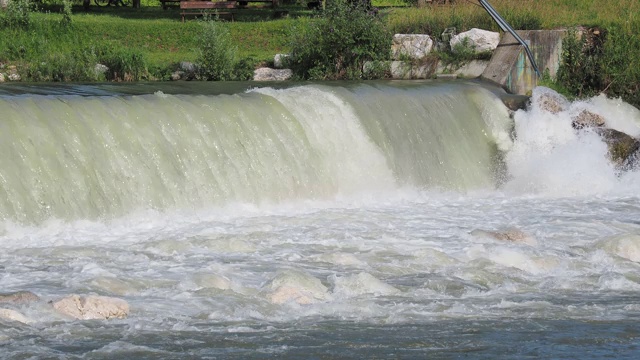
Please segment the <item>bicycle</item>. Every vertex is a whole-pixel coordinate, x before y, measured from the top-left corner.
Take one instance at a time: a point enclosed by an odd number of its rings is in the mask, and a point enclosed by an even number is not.
[[[95,4],[99,6],[111,6],[109,5],[118,6],[130,6],[131,4],[131,0],[94,0]]]

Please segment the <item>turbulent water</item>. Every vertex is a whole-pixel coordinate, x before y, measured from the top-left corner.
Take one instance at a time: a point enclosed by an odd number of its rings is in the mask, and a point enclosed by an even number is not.
[[[624,102],[602,96],[571,104],[557,115],[537,106],[510,114],[500,99],[501,91],[475,82],[416,81],[299,85],[253,88],[235,84],[233,89],[214,88],[220,84],[114,86],[0,87],[0,293],[29,290],[42,298],[35,302],[0,306],[24,314],[26,324],[0,318],[0,357],[21,359],[388,358],[636,358],[640,352],[640,171],[620,171],[608,159],[607,146],[595,132],[573,130],[571,117],[585,109],[604,116],[607,126],[640,137],[640,111]],[[55,311],[50,303],[71,294],[108,296],[126,300],[131,309],[127,319],[75,320]],[[534,99],[551,90],[537,88]]]

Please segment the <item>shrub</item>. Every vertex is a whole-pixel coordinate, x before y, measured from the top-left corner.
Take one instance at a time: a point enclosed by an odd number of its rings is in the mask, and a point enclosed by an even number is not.
[[[572,29],[563,40],[562,49],[561,62],[557,74],[557,82],[575,96],[587,96],[592,95],[595,90],[594,85],[599,77],[599,70],[598,59],[588,56],[583,50],[585,46],[585,38]]]
[[[570,32],[563,41],[563,50],[561,62],[556,79],[558,86],[566,89],[571,95],[579,97],[591,96],[603,92],[612,97],[618,97],[640,108],[640,40],[637,35],[637,31],[640,30],[640,22],[631,23],[626,27],[618,25],[610,25],[608,30],[598,29],[600,33],[596,37],[591,30],[582,35],[577,35],[575,30]]]
[[[105,74],[106,80],[119,81],[136,81],[144,79],[147,75],[147,67],[146,58],[140,50],[121,47],[113,48],[109,47],[98,51],[98,62],[108,68]],[[90,69],[94,69],[96,63],[92,63]]]
[[[256,62],[254,58],[249,57],[236,62],[234,66],[233,74],[233,80],[239,80],[237,81],[247,80],[251,80],[253,79]]]
[[[305,22],[299,22],[301,26],[292,31],[290,66],[297,78],[304,79],[359,79],[365,77],[363,70],[364,62],[388,59],[390,54],[391,37],[380,18],[363,3],[349,3],[345,0],[335,0],[328,3],[326,9],[318,18]]]
[[[0,23],[3,27],[14,28],[28,29],[31,25],[31,18],[30,14],[33,9],[34,11],[34,5],[28,0],[10,0],[4,15],[0,20]]]
[[[237,60],[237,48],[233,42],[229,31],[223,23],[209,19],[202,22],[202,27],[198,36],[199,54],[197,59],[200,75],[207,80],[232,80]]]

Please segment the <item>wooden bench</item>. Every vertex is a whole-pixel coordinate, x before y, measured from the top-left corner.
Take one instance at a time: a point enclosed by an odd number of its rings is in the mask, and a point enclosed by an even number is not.
[[[187,15],[205,15],[209,14],[214,15],[219,15],[229,16],[233,21],[233,12],[223,10],[235,9],[237,2],[235,1],[183,1],[180,1],[180,5],[182,22],[184,22]]]

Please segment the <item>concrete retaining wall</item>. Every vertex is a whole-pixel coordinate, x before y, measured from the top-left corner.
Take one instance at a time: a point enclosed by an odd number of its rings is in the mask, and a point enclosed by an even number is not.
[[[498,46],[493,55],[489,64],[482,74],[481,78],[499,85],[512,94],[529,95],[534,87],[538,85],[538,79],[528,58],[524,47],[509,33],[504,33]],[[527,44],[533,54],[538,68],[542,75],[547,71],[551,77],[555,78],[561,60],[562,44],[563,37],[567,34],[567,30],[521,30],[516,32]]]

